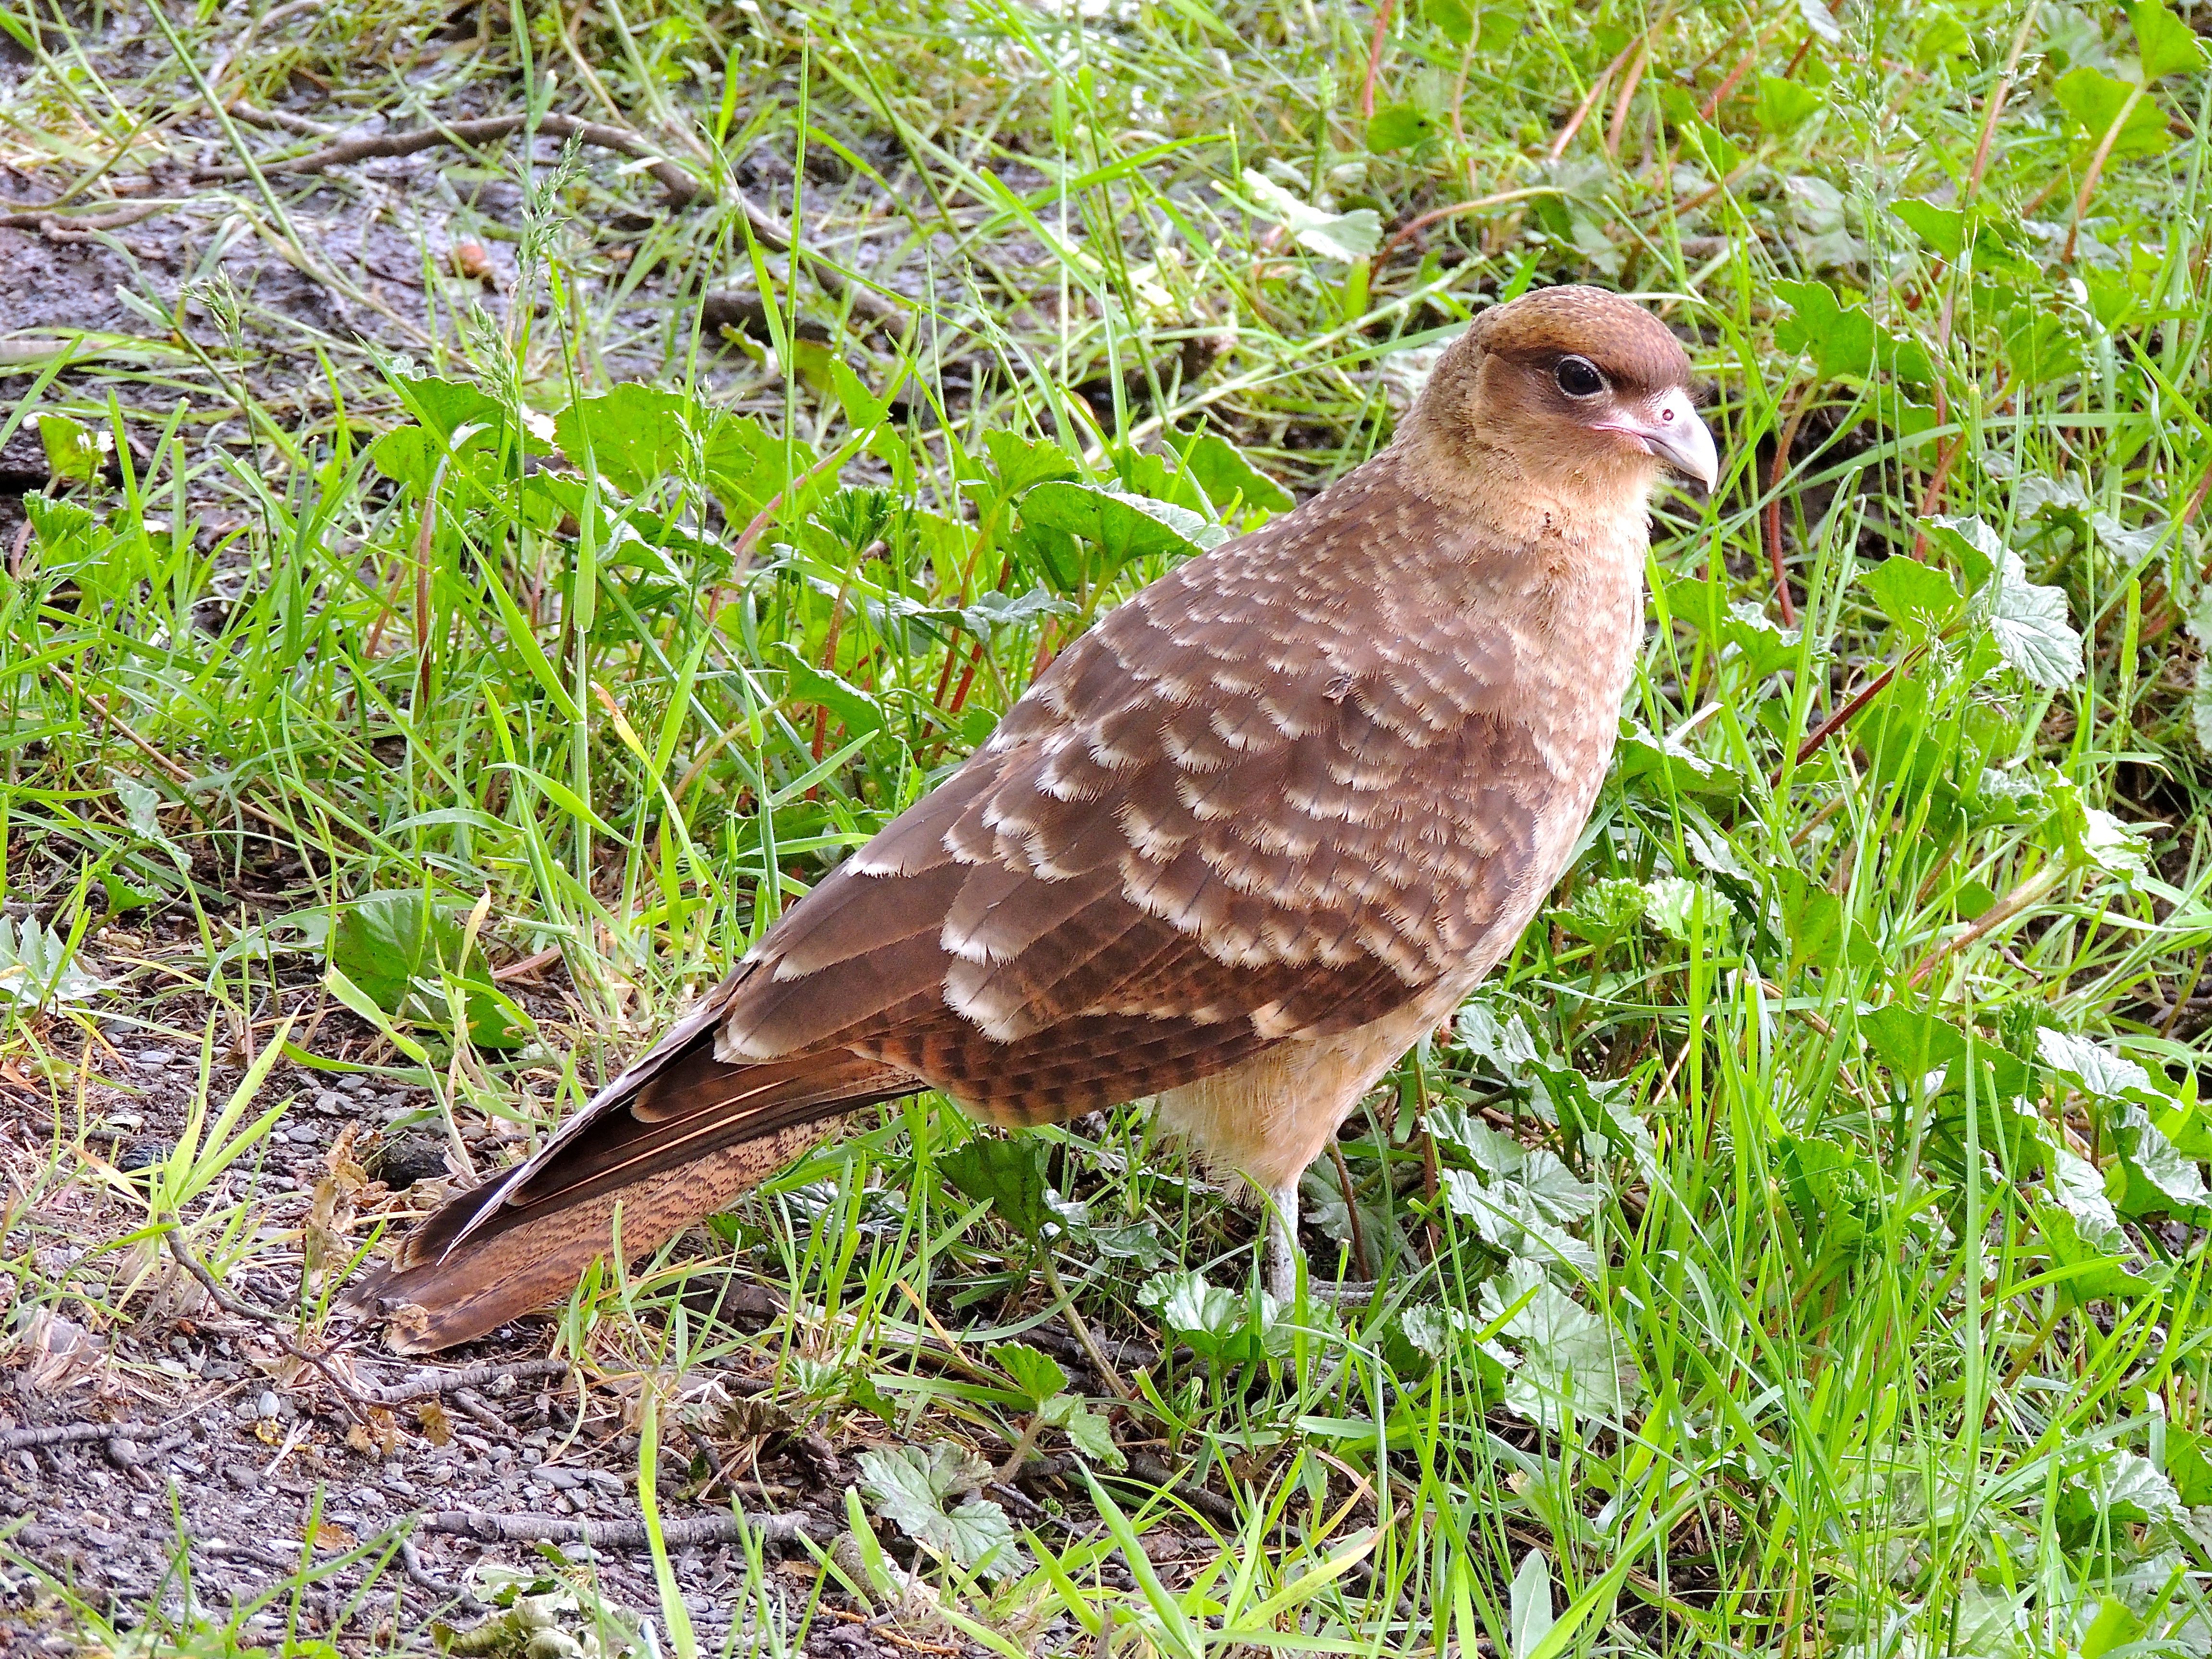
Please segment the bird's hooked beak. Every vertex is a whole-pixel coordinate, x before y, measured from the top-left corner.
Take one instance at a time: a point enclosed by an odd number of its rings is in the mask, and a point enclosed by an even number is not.
[[[1617,432],[1638,441],[1650,453],[1700,483],[1709,492],[1717,486],[1719,465],[1715,443],[1707,428],[1698,416],[1686,388],[1675,387],[1613,418],[1594,424],[1594,430]]]

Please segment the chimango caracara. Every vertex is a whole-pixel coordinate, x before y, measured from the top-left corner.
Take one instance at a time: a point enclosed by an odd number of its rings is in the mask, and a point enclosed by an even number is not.
[[[1359,1098],[1510,950],[1564,869],[1607,767],[1641,628],[1649,495],[1668,466],[1713,484],[1717,455],[1692,406],[1683,348],[1640,306],[1589,287],[1557,287],[1491,309],[1450,348],[1387,450],[1294,512],[1184,563],[1101,619],[1012,706],[987,745],[795,904],[724,982],[526,1161],[446,1205],[416,1231],[357,1298],[392,1316],[394,1346],[421,1352],[461,1341],[567,1295],[594,1257],[647,1251],[762,1179],[856,1109],[932,1088],[995,1124],[1036,1124],[1149,1097],[1164,1122],[1273,1204],[1270,1283],[1290,1294],[1297,1181]]]

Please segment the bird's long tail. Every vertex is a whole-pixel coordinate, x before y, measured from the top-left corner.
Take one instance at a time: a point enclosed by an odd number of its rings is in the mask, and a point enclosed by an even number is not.
[[[388,1343],[399,1352],[428,1352],[470,1340],[568,1296],[592,1261],[620,1251],[626,1259],[646,1252],[771,1175],[859,1109],[924,1088],[912,1074],[842,1048],[757,1065],[717,1060],[709,1028],[679,1034],[604,1091],[532,1159],[441,1206],[345,1299],[350,1310],[389,1319]]]

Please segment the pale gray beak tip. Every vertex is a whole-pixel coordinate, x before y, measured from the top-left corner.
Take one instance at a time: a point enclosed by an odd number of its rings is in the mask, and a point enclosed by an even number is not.
[[[1719,457],[1711,434],[1696,412],[1686,391],[1675,390],[1659,401],[1651,412],[1651,419],[1640,428],[1650,453],[1703,486],[1709,495],[1717,485],[1720,471]]]

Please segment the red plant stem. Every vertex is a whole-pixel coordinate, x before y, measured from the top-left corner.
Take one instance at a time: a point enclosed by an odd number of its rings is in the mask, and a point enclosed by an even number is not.
[[[1389,25],[1395,11],[1396,0],[1383,0],[1377,11],[1370,40],[1370,46],[1361,95],[1361,109],[1363,118],[1371,120],[1374,115],[1375,91],[1380,60]]]
[[[1796,612],[1787,580],[1783,543],[1780,490],[1788,472],[1790,455],[1804,415],[1809,405],[1814,387],[1809,381],[1798,393],[1778,439],[1777,450],[1770,471],[1769,495],[1765,515],[1765,537],[1778,605],[1784,626],[1796,626]]]
[[[1904,664],[1900,662],[1890,666],[1808,734],[1798,750],[1794,763],[1802,766],[1838,730],[1855,716],[1889,684]],[[1781,773],[1778,769],[1771,781],[1779,782]]]

